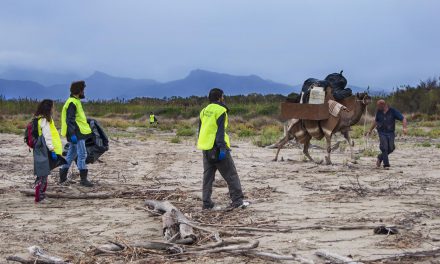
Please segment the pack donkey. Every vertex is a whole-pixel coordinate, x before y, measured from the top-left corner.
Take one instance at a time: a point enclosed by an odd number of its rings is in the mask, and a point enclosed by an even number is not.
[[[331,140],[333,135],[339,132],[344,136],[350,147],[351,159],[354,160],[353,147],[354,143],[350,137],[350,127],[358,123],[364,113],[367,106],[371,101],[370,96],[366,93],[357,94],[339,101],[345,108],[340,110],[338,115],[336,116],[330,114],[329,119],[317,121],[311,120],[299,120],[295,119],[291,121],[286,136],[274,145],[277,147],[277,152],[274,161],[277,161],[279,153],[285,144],[291,140],[295,139],[298,143],[303,144],[303,152],[306,157],[313,162],[316,161],[310,156],[309,152],[310,142],[312,138],[319,140],[325,137],[327,154],[325,160],[327,165],[331,165],[331,160],[330,156],[332,151]]]

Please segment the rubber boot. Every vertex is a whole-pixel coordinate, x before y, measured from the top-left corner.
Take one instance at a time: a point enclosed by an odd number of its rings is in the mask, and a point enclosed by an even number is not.
[[[61,184],[67,181],[68,169],[60,169],[59,173],[60,175],[59,183]]]
[[[94,185],[90,181],[89,182],[87,178],[88,172],[87,168],[86,170],[80,170],[80,179],[81,177],[80,183],[82,186],[89,187],[93,187]]]

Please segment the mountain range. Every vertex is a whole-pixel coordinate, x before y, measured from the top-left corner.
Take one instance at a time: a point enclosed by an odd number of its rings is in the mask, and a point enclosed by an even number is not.
[[[257,75],[239,76],[197,69],[190,72],[185,78],[167,82],[160,82],[150,79],[137,79],[111,76],[103,72],[97,71],[84,79],[87,85],[86,92],[87,99],[102,99],[102,100],[119,98],[129,99],[137,97],[152,97],[159,98],[177,96],[185,97],[192,96],[206,96],[212,87],[221,87],[227,95],[232,95],[256,93],[263,94],[281,94],[286,95],[292,92],[300,92],[301,85],[288,85],[261,78]],[[0,74],[0,94],[8,99],[13,98],[27,98],[40,99],[44,98],[61,99],[66,98],[69,94],[69,89],[71,80],[77,80],[81,78],[73,74],[55,74],[44,72],[36,72],[21,70],[8,70]],[[365,91],[365,88],[348,85],[355,92]]]

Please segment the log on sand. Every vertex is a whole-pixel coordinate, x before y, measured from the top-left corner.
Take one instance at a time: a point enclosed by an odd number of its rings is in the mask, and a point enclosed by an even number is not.
[[[178,245],[171,243],[160,242],[152,241],[147,241],[143,242],[137,242],[132,244],[126,245],[121,245],[116,243],[101,245],[96,247],[96,249],[95,254],[106,253],[115,253],[119,251],[121,251],[127,248],[139,248],[164,251],[171,254],[178,254],[183,253],[183,248],[182,248]]]
[[[65,262],[62,258],[56,256],[52,256],[48,254],[39,247],[37,246],[32,246],[28,248],[29,253],[35,258],[30,259],[26,259],[18,256],[10,256],[6,258],[6,260],[11,261],[17,262],[25,264],[37,263],[44,264],[66,264],[69,262]]]
[[[315,254],[320,257],[328,260],[332,263],[336,263],[353,264],[360,264],[363,262],[357,262],[355,261],[351,258],[343,256],[324,250],[318,250]]]
[[[45,193],[48,198],[53,198],[74,199],[107,199],[115,197],[115,195],[114,194],[104,193],[87,193],[75,194],[59,193],[51,192],[47,192]],[[30,189],[24,189],[19,192],[27,196],[33,196],[35,195],[35,191]]]
[[[194,233],[193,227],[189,223],[191,222],[182,212],[169,202],[167,201],[146,200],[145,205],[152,209],[161,213],[163,213],[163,234],[166,241],[175,236],[179,236],[181,238],[177,240],[176,239],[175,243],[180,244],[191,244],[196,243],[197,237]],[[176,225],[178,225],[178,234],[176,231]]]
[[[8,256],[6,259],[7,261],[16,262],[24,264],[55,264],[68,263],[66,262],[56,262],[48,260],[39,259],[37,258],[27,259],[17,256]]]

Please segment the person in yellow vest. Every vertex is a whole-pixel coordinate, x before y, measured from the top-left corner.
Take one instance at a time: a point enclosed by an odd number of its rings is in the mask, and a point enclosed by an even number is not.
[[[54,101],[47,99],[45,99],[38,105],[37,110],[34,115],[38,122],[38,137],[43,136],[48,150],[49,152],[49,156],[53,161],[57,161],[60,157],[57,155],[62,155],[62,145],[60,137],[58,132],[56,128],[52,117],[54,112]],[[41,175],[37,172],[35,172],[37,177],[35,183],[35,203],[42,203],[47,202],[45,194],[47,187],[47,181],[48,175]]]
[[[60,170],[60,183],[66,182],[68,171],[72,162],[76,159],[76,163],[80,173],[80,185],[87,187],[92,187],[93,185],[88,179],[88,171],[86,163],[87,154],[86,145],[86,139],[92,136],[92,131],[89,125],[80,100],[85,98],[84,91],[86,85],[84,81],[76,81],[71,84],[70,90],[71,94],[63,106],[61,116],[61,135],[67,138],[67,140],[70,144],[66,157],[67,164],[63,165]]]
[[[203,153],[203,166],[204,170],[203,177],[203,192],[202,196],[203,204],[203,209],[209,210],[214,208],[215,204],[211,199],[212,189],[216,171],[218,170],[227,183],[229,190],[229,196],[232,201],[229,208],[245,208],[250,204],[242,199],[244,198],[241,185],[234,162],[230,153],[230,142],[228,134],[226,132],[228,125],[228,109],[225,104],[224,99],[224,92],[218,88],[212,88],[208,96],[210,103],[208,106],[201,110],[200,115],[199,132],[197,146]]]
[[[154,113],[152,112],[150,112],[149,119],[150,126],[158,123],[157,120],[157,119]]]

